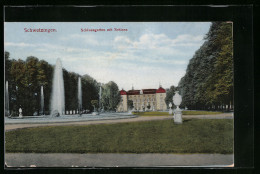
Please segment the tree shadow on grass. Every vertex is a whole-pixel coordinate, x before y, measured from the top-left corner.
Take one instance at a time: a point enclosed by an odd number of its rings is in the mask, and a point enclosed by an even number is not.
[[[186,123],[193,120],[194,119],[183,119],[183,123]]]

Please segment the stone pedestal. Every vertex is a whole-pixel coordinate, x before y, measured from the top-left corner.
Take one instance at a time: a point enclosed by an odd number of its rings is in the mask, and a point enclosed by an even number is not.
[[[174,113],[174,117],[173,115],[174,121],[174,123],[177,124],[182,124],[183,120],[182,122],[182,113],[181,108],[180,110],[179,108],[175,110]]]
[[[173,113],[173,111],[170,107],[169,111],[169,115],[172,115]]]

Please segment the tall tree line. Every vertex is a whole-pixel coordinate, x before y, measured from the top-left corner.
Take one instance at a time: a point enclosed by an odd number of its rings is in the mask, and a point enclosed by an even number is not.
[[[190,109],[205,109],[214,110],[225,109],[230,110],[233,104],[233,48],[232,27],[232,23],[222,22],[213,22],[210,27],[209,31],[205,37],[205,41],[201,47],[197,50],[192,58],[189,62],[187,67],[185,76],[181,79],[178,85],[178,88],[183,98],[182,107],[186,106]]]
[[[39,59],[33,56],[28,57],[25,61],[20,59],[16,60],[14,59],[10,59],[10,53],[5,51],[5,77],[9,84],[8,88],[9,92],[9,101],[10,113],[13,113],[13,115],[18,115],[18,111],[21,106],[23,111],[23,115],[32,115],[35,113],[39,114],[40,108],[40,89],[42,85],[44,89],[44,98],[45,114],[49,114],[50,104],[50,100],[52,89],[52,80],[53,76],[54,66],[43,60],[39,60]],[[77,110],[78,106],[77,95],[78,78],[80,75],[73,72],[69,72],[65,69],[63,69],[64,82],[65,92],[65,106],[66,110]],[[91,104],[91,100],[98,100],[98,83],[95,79],[85,74],[82,78],[82,105],[83,109],[94,110]]]

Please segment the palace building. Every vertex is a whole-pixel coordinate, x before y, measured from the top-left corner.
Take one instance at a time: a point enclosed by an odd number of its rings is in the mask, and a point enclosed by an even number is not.
[[[131,89],[133,90],[126,91],[122,89],[120,92],[121,98],[120,102],[117,108],[117,112],[127,112],[128,110],[128,103],[131,99],[133,102],[133,110],[138,111],[162,111],[167,109],[167,107],[165,101],[166,94],[166,90],[160,86],[158,89],[145,89],[137,90]]]

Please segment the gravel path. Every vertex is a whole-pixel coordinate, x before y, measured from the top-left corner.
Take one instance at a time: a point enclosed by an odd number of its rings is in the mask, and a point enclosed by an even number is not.
[[[111,153],[89,154],[58,153],[50,153],[46,154],[38,153],[6,153],[5,156],[6,165],[10,167],[174,167],[178,166],[191,167],[232,167],[234,160],[233,154],[223,155],[225,154],[150,154],[152,153],[144,154],[115,154]]]
[[[56,126],[75,125],[81,125],[100,124],[112,124],[119,123],[134,122],[145,121],[160,120],[173,119],[172,116],[150,116],[152,117],[146,116],[141,116],[139,117],[122,119],[110,120],[101,120],[85,121],[75,122],[71,122],[55,123],[57,122],[51,123],[43,123],[17,124],[5,124],[5,131],[15,130],[16,129],[32,127],[49,126]],[[231,113],[223,113],[225,114],[207,115],[184,115],[183,118],[188,118],[207,119],[231,119],[233,118],[233,114]]]

